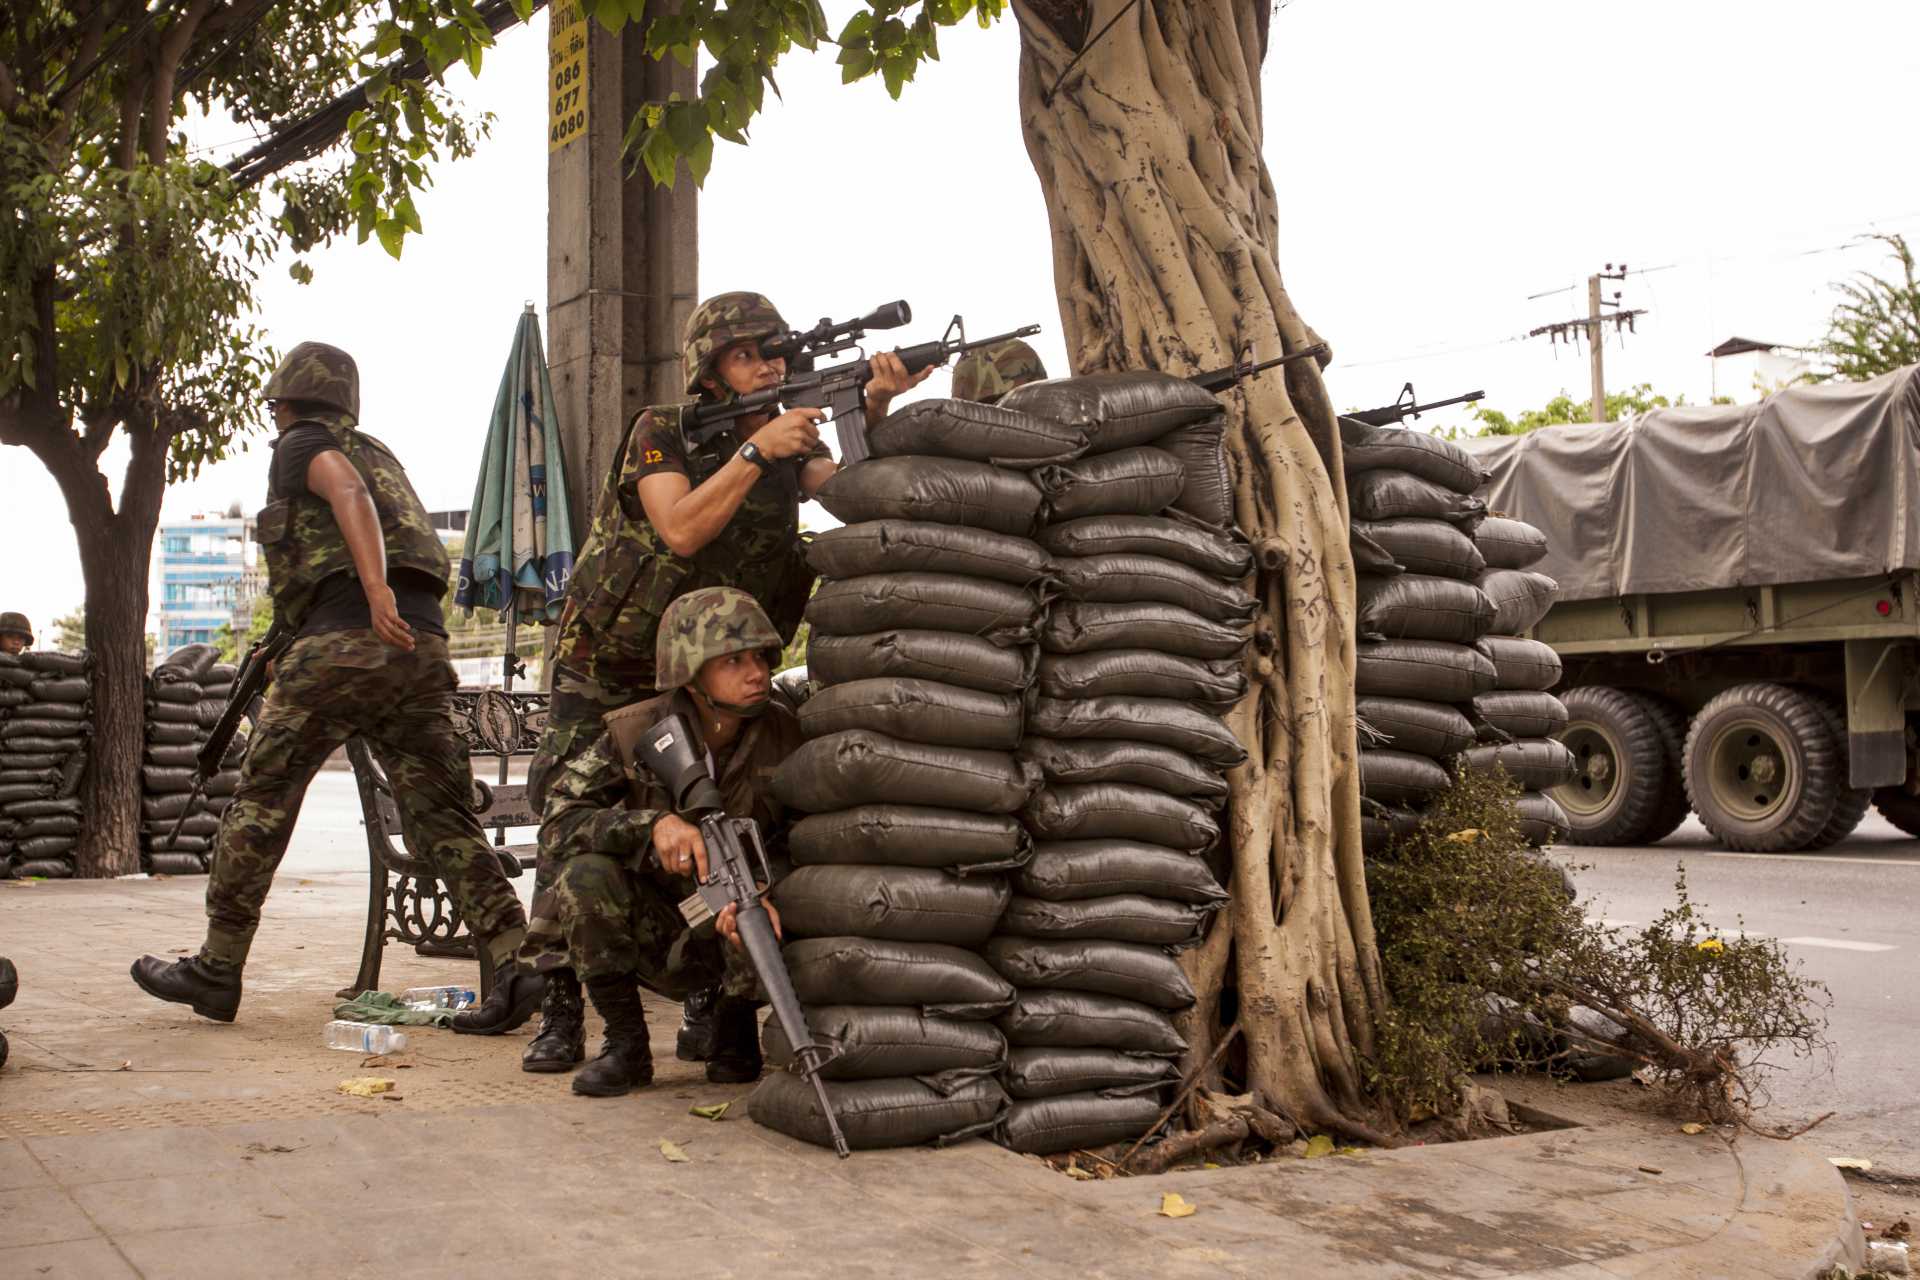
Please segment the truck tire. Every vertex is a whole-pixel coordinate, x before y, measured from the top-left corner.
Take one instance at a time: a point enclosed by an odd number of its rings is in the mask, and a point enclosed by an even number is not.
[[[1807,851],[1823,850],[1839,843],[1852,833],[1863,819],[1873,800],[1873,789],[1843,787],[1837,794],[1834,813],[1827,826],[1802,848]],[[1845,706],[1834,698],[1816,691],[1808,691],[1825,718],[1839,751],[1840,777],[1843,782],[1850,776]]]
[[[1667,757],[1657,717],[1638,697],[1609,686],[1585,686],[1566,691],[1562,697],[1568,711],[1568,725],[1558,738],[1573,753],[1579,772],[1573,781],[1552,789],[1549,793],[1567,814],[1569,841],[1586,846],[1634,845],[1643,842],[1666,810]]]
[[[1873,803],[1883,817],[1901,831],[1911,836],[1920,836],[1920,797],[1908,793],[1903,786],[1896,785],[1875,789],[1873,793]]]
[[[1652,844],[1664,839],[1680,826],[1691,812],[1684,781],[1684,754],[1689,720],[1681,708],[1659,695],[1638,690],[1623,691],[1642,705],[1653,719],[1661,739],[1664,757],[1662,803],[1656,816],[1642,837],[1642,843]]]
[[[1833,817],[1845,777],[1844,754],[1815,698],[1773,682],[1737,685],[1715,697],[1695,717],[1688,736],[1685,759],[1686,788],[1692,807],[1705,826],[1730,849],[1755,852],[1785,852],[1799,849],[1819,835]]]

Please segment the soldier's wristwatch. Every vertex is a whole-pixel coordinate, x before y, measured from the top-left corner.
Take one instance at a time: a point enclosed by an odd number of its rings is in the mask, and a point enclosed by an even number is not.
[[[737,456],[754,465],[764,474],[770,471],[774,461],[769,458],[751,442],[747,442],[738,449]]]

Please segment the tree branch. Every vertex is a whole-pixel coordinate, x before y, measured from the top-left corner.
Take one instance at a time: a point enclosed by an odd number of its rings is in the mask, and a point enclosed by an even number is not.
[[[17,81],[12,71],[5,62],[0,62],[0,112],[11,112],[17,103],[18,97]]]
[[[187,10],[164,34],[155,55],[148,113],[145,149],[148,161],[157,165],[165,161],[169,130],[172,120],[172,104],[177,73],[202,21],[219,0],[191,0]]]
[[[317,155],[342,137],[348,119],[367,104],[367,80],[342,95],[296,119],[276,125],[266,140],[228,162],[226,167],[237,189],[252,187],[282,168]],[[508,0],[482,0],[475,11],[494,35],[522,21]],[[390,62],[380,70],[391,81],[420,79],[428,70],[425,59]],[[547,6],[547,0],[533,0],[531,13]]]

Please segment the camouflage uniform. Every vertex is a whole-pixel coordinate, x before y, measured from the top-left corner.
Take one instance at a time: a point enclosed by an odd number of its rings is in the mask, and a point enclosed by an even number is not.
[[[755,485],[717,538],[690,557],[673,553],[645,516],[637,491],[640,478],[663,471],[683,472],[696,488],[726,464],[742,443],[733,430],[722,431],[697,448],[690,448],[681,430],[682,405],[647,408],[634,422],[595,508],[592,525],[580,551],[560,620],[547,724],[528,775],[530,800],[538,806],[557,771],[599,736],[602,717],[655,686],[654,648],[660,617],[671,600],[705,586],[741,587],[761,603],[784,640],[792,640],[816,576],[806,563],[798,526],[801,469],[814,457],[831,457],[824,446],[804,457],[777,463]],[[697,396],[714,356],[733,343],[785,332],[787,325],[767,299],[754,293],[729,293],[707,300],[689,318],[684,354],[687,393]],[[551,881],[550,858],[542,854],[535,895]]]
[[[667,795],[632,752],[650,727],[678,712],[698,731],[700,716],[685,689],[706,659],[759,646],[775,651],[777,638],[756,603],[740,590],[712,588],[681,598],[672,612],[673,632],[659,636],[660,682],[671,690],[607,716],[607,731],[566,765],[549,786],[542,828],[543,851],[557,871],[551,889],[538,898],[522,959],[538,970],[573,969],[584,979],[635,973],[644,986],[672,1000],[721,982],[728,994],[751,997],[754,977],[743,956],[720,940],[710,925],[692,931],[684,923],[677,905],[695,890],[692,877],[669,874],[651,857],[654,821],[672,809]],[[771,858],[779,864],[788,814],[771,793],[772,773],[802,743],[796,717],[777,701],[744,725],[739,736],[713,763],[728,814],[756,819]]]
[[[417,634],[413,653],[390,648],[369,628],[299,637],[278,661],[263,713],[253,732],[237,790],[222,818],[206,891],[209,928],[201,959],[226,969],[243,966],[272,880],[291,836],[308,784],[328,756],[351,736],[365,738],[392,783],[407,842],[440,869],[470,927],[498,963],[512,954],[521,941],[525,916],[471,809],[471,774],[465,740],[454,724],[451,695],[458,683],[442,637]],[[414,568],[445,584],[449,562],[421,503],[391,451],[358,431],[358,373],[346,352],[305,342],[291,351],[267,387],[267,397],[326,404],[303,418],[324,424],[365,481],[381,522],[389,568]],[[321,582],[337,572],[352,572],[352,559],[326,499],[304,494],[270,502],[256,521],[277,616],[297,632]]]
[[[1018,386],[1047,378],[1047,373],[1039,357],[1026,342],[1014,339],[969,353],[956,363],[952,377],[951,397],[957,399],[993,403]]]

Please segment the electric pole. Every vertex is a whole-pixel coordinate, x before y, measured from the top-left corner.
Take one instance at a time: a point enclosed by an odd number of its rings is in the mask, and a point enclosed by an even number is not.
[[[1583,332],[1589,345],[1592,389],[1591,420],[1597,424],[1607,421],[1603,352],[1603,324],[1612,323],[1616,332],[1634,331],[1634,318],[1645,313],[1644,309],[1620,309],[1621,292],[1615,289],[1610,301],[1603,296],[1603,281],[1623,281],[1627,274],[1626,264],[1607,263],[1603,270],[1588,277],[1588,314],[1584,318],[1558,322],[1535,328],[1529,332],[1528,337],[1549,336],[1551,342],[1567,341],[1572,346]]]

